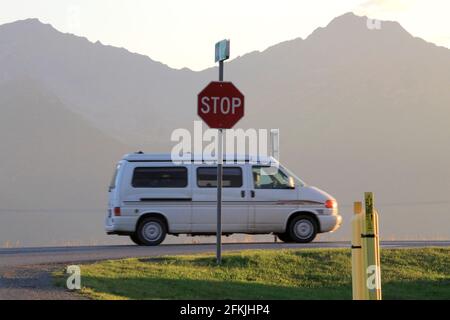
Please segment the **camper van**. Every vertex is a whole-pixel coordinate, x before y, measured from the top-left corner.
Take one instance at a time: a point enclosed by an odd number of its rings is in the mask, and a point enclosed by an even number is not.
[[[165,238],[167,234],[212,235],[216,233],[217,203],[217,167],[214,162],[193,157],[189,161],[173,162],[170,154],[145,154],[140,152],[126,155],[119,161],[109,189],[109,201],[105,227],[107,234],[124,235],[130,237],[133,242],[139,245],[152,246],[160,244]],[[288,242],[308,243],[312,241],[318,233],[332,232],[338,229],[342,222],[342,218],[338,213],[338,205],[335,198],[323,191],[307,184],[273,158],[258,159],[254,160],[245,156],[233,162],[227,156],[223,166],[222,219],[222,235],[230,235],[235,233],[254,234],[275,234],[281,241]]]

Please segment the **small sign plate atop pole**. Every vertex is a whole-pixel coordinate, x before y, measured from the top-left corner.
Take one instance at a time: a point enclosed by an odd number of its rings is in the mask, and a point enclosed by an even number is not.
[[[216,43],[215,48],[215,62],[218,62],[223,61],[229,59],[230,53],[230,40],[223,40],[221,41]]]

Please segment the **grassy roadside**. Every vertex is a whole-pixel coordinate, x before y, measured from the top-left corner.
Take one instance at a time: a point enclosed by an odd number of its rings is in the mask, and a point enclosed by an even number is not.
[[[304,249],[302,250],[254,250],[224,254],[222,267],[216,267],[214,255],[171,256],[156,258],[115,260],[83,265],[81,266],[82,278],[82,294],[93,299],[351,299],[351,272],[350,249]],[[450,248],[427,248],[425,249],[391,249],[381,250],[383,299],[450,299]],[[58,271],[55,275],[57,283],[62,286],[65,284],[65,275]]]

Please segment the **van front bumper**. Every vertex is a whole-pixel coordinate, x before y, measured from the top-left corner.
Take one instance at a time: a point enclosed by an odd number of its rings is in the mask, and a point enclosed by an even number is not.
[[[105,224],[105,230],[107,234],[130,234],[135,232],[136,225],[137,221],[137,218],[135,217],[119,216],[121,217],[114,216],[114,217],[107,219],[106,223]]]
[[[328,232],[333,232],[335,231],[341,226],[343,219],[341,215],[317,215],[320,225],[320,231],[321,233]]]

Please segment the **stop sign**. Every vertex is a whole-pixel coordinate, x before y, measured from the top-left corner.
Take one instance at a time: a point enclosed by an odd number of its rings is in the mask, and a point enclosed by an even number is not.
[[[210,82],[198,95],[198,114],[203,121],[211,128],[224,129],[232,128],[244,115],[244,95],[230,82]]]

